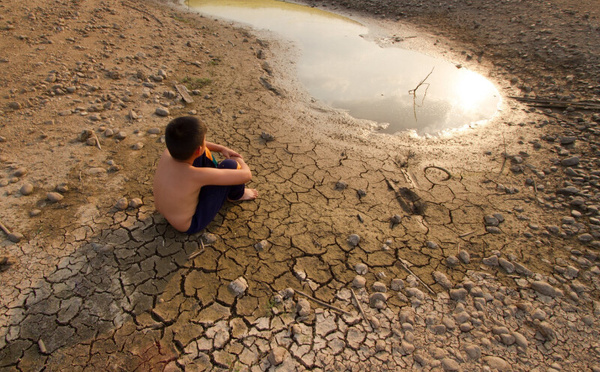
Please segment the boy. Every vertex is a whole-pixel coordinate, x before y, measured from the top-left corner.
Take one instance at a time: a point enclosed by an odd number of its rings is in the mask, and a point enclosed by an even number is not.
[[[167,126],[165,134],[167,148],[163,153],[159,161],[154,179],[153,191],[155,205],[157,209],[175,229],[188,234],[193,234],[205,228],[214,218],[226,200],[254,200],[258,195],[257,189],[245,189],[245,184],[252,179],[251,170],[238,153],[226,147],[205,141],[207,127],[194,116],[174,118]],[[211,151],[219,152],[226,158],[218,165],[212,156]]]

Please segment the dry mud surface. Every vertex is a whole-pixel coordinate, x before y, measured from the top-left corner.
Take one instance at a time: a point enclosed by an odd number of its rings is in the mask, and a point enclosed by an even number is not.
[[[600,21],[595,1],[488,1],[418,2],[352,1],[310,2],[382,25],[380,42],[411,44],[488,75],[507,96],[551,99],[540,108],[505,97],[501,114],[485,127],[472,128],[449,137],[423,139],[404,134],[393,137],[375,134],[370,126],[312,101],[293,78],[292,46],[160,2],[111,0],[5,1],[0,2],[0,220],[4,231],[0,247],[0,371],[151,371],[254,370],[599,371],[600,251],[598,117]],[[251,185],[262,193],[258,201],[227,205],[205,232],[190,236],[175,232],[154,209],[151,190],[154,167],[164,146],[161,137],[170,118],[190,113],[204,117],[210,128],[209,138],[241,152],[255,173]],[[174,86],[185,85],[192,93],[193,103],[184,103]]]

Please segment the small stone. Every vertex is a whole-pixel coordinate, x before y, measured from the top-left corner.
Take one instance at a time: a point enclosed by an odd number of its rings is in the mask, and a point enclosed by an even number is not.
[[[287,288],[283,290],[280,293],[283,298],[286,299],[292,298],[295,294],[295,290],[292,288]]]
[[[404,282],[402,279],[396,278],[394,279],[392,279],[390,287],[391,286],[392,291],[399,291],[403,289],[404,287]]]
[[[157,127],[148,129],[147,133],[150,134],[160,134],[161,132],[160,128],[155,128]]]
[[[486,230],[488,233],[495,234],[499,234],[503,231],[499,228],[495,226],[486,226]]]
[[[205,245],[209,245],[214,244],[217,240],[217,236],[211,233],[205,232],[202,236],[202,240],[204,241]]]
[[[434,249],[435,249],[439,248],[438,244],[432,241],[427,241],[426,244],[427,248]]]
[[[390,218],[390,222],[395,225],[400,224],[402,220],[402,218],[401,216],[396,214]]]
[[[61,201],[64,197],[64,196],[57,192],[51,192],[47,193],[47,200],[49,200],[51,202],[57,202]]]
[[[380,309],[384,308],[386,304],[388,298],[387,294],[380,292],[375,292],[369,296],[369,301],[370,307]]]
[[[338,181],[335,186],[335,190],[339,190],[340,191],[345,190],[347,187],[348,186],[346,182],[342,181]]]
[[[438,271],[434,271],[432,275],[433,275],[435,281],[445,289],[449,289],[453,287],[452,283],[447,277],[444,273]]]
[[[139,117],[137,113],[133,110],[129,110],[127,117],[130,120],[137,120]]]
[[[467,344],[464,349],[470,359],[474,360],[478,360],[481,356],[481,351],[480,347],[474,344]]]
[[[377,292],[381,292],[383,293],[387,292],[387,288],[385,284],[381,282],[375,282],[372,287],[373,291]]]
[[[115,207],[116,208],[120,210],[126,210],[129,204],[127,198],[123,197],[124,198],[121,198],[116,202]]]
[[[515,268],[513,264],[509,261],[503,258],[499,258],[498,260],[500,267],[501,267],[509,274],[513,273],[515,270]]]
[[[528,345],[528,341],[526,337],[520,333],[518,332],[513,332],[512,334],[515,339],[515,343],[519,346],[524,349],[527,349]]]
[[[465,264],[469,264],[470,262],[470,255],[467,251],[461,250],[458,255],[458,258]]]
[[[352,247],[357,247],[360,242],[360,236],[356,234],[351,234],[348,238],[347,240],[349,245]]]
[[[136,209],[142,206],[143,204],[143,203],[142,199],[138,198],[134,198],[130,200],[128,204],[129,207]]]
[[[562,160],[561,163],[562,166],[570,167],[579,164],[580,160],[580,158],[576,156],[573,157],[565,159]]]
[[[482,260],[483,264],[487,265],[488,266],[493,266],[495,267],[499,265],[499,261],[497,256],[496,255],[492,255],[492,256],[485,258]]]
[[[355,265],[355,271],[360,275],[365,275],[368,271],[368,266],[363,263],[359,263]]]
[[[448,256],[446,259],[446,263],[448,267],[454,267],[458,265],[459,263],[459,259],[455,256]]]
[[[144,143],[140,142],[138,142],[134,144],[130,147],[134,150],[140,150],[144,147]]]
[[[278,346],[271,350],[268,356],[268,360],[271,365],[276,366],[280,365],[284,361],[286,353],[286,349],[282,347]]]
[[[531,283],[532,290],[533,289],[539,293],[547,296],[554,297],[558,294],[555,288],[548,283],[543,281],[535,281]]]
[[[268,241],[266,240],[262,240],[254,245],[254,248],[258,251],[260,252],[265,250],[265,249],[269,248],[270,245]]]
[[[510,366],[508,362],[507,362],[503,359],[499,357],[491,356],[487,356],[483,358],[483,360],[491,369],[495,369],[499,371],[506,371],[510,370]]]
[[[466,289],[464,288],[459,288],[455,289],[451,289],[450,292],[450,298],[456,301],[461,301],[465,299],[468,293]]]
[[[309,303],[307,299],[303,298],[299,299],[297,303],[296,310],[297,312],[300,317],[305,317],[309,315],[311,311],[310,303]]]
[[[401,346],[404,352],[403,354],[406,355],[413,353],[415,349],[415,346],[411,343],[405,340],[404,339],[401,343]]]
[[[168,109],[164,107],[158,107],[155,111],[156,116],[165,117],[170,115],[170,113]]]
[[[230,283],[228,287],[228,288],[233,295],[237,297],[242,297],[247,289],[248,288],[248,284],[245,278],[241,277],[240,277],[235,280],[231,282]]]
[[[385,351],[386,347],[386,342],[383,340],[380,339],[376,341],[375,348],[376,352],[378,352]]]
[[[499,221],[495,216],[490,215],[486,215],[484,218],[485,225],[488,226],[498,226],[500,222]]]
[[[30,183],[25,183],[21,186],[20,191],[20,193],[25,196],[32,194],[34,189],[33,185]]]
[[[262,132],[261,134],[261,138],[267,142],[272,141],[275,139],[273,135],[265,132]]]
[[[22,167],[19,168],[18,168],[13,172],[13,176],[16,177],[21,177],[27,174],[28,172],[28,171],[26,168]]]
[[[442,366],[445,372],[446,371],[459,371],[460,369],[459,363],[454,360],[454,359],[449,358],[445,358],[443,359],[442,360]]]

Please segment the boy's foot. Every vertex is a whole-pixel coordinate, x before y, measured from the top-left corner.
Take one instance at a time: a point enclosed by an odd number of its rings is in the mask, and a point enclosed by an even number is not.
[[[247,201],[256,199],[258,196],[258,192],[256,189],[252,189],[246,188],[244,192],[244,195],[237,201]]]
[[[258,191],[256,189],[252,189],[246,188],[242,197],[238,199],[234,200],[228,199],[230,201],[234,201],[232,202],[239,201],[247,201],[256,199],[258,195]]]

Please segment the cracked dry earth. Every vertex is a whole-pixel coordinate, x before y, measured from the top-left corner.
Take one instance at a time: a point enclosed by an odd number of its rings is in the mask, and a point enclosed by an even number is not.
[[[1,2],[2,44],[1,221],[10,232],[0,247],[3,260],[0,281],[0,371],[102,370],[129,371],[274,370],[463,370],[600,371],[598,231],[595,163],[586,137],[562,132],[571,122],[592,124],[599,120],[590,114],[549,120],[543,112],[506,101],[503,114],[483,129],[478,127],[450,138],[418,139],[404,134],[391,138],[372,133],[367,125],[310,102],[298,88],[285,82],[291,65],[275,53],[290,48],[275,41],[266,42],[251,33],[159,3],[108,1]],[[258,201],[227,205],[205,232],[190,236],[175,232],[153,208],[151,188],[154,167],[164,146],[161,135],[169,118],[190,113],[204,117],[210,128],[209,139],[240,151],[254,171],[252,185],[262,193]],[[184,104],[174,85],[187,85],[195,102]],[[506,83],[504,93],[514,93]]]

